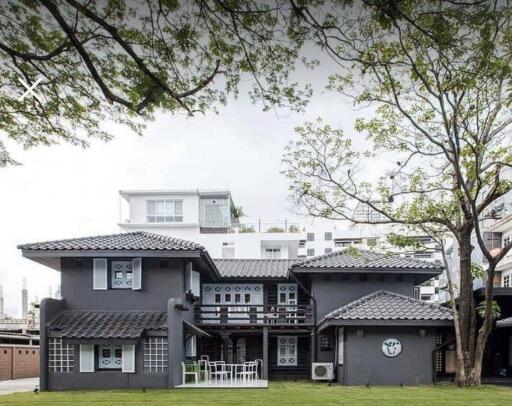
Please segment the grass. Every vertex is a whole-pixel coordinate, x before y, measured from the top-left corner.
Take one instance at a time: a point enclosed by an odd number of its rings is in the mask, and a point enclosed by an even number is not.
[[[139,390],[72,391],[66,392],[44,392],[38,395],[29,392],[0,396],[0,405],[110,405],[114,404],[129,405],[217,405],[255,405],[259,406],[282,405],[379,405],[466,405],[470,404],[487,405],[512,405],[512,388],[493,386],[485,386],[468,389],[460,389],[452,386],[394,387],[346,387],[334,385],[295,382],[271,382],[269,389],[196,389],[150,390],[143,392]]]

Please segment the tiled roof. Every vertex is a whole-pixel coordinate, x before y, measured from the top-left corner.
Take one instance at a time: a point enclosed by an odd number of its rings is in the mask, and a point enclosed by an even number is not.
[[[350,268],[359,269],[396,269],[437,270],[441,271],[443,267],[436,263],[418,260],[414,260],[402,257],[395,254],[384,254],[366,250],[352,249],[347,249],[328,254],[307,259],[300,262],[296,262],[291,269],[306,268],[342,268],[346,269]]]
[[[18,248],[25,250],[49,251],[74,250],[140,250],[159,251],[204,250],[204,247],[195,243],[175,238],[147,232],[131,232],[125,233],[70,239],[19,245]]]
[[[230,278],[285,278],[288,276],[289,268],[297,260],[281,259],[213,259],[214,262],[220,273],[221,277]]]
[[[167,319],[167,314],[163,312],[139,311],[62,311],[51,322],[49,327],[52,337],[75,338],[118,339],[128,339],[139,338],[143,333],[145,329],[166,329]]]
[[[498,320],[496,322],[496,327],[500,328],[511,327],[512,327],[512,317],[509,317],[504,319]]]
[[[333,311],[325,316],[323,320],[399,320],[403,321],[412,320],[453,320],[453,316],[451,310],[438,304],[430,303],[388,291],[380,290],[375,292],[343,306],[338,309]]]

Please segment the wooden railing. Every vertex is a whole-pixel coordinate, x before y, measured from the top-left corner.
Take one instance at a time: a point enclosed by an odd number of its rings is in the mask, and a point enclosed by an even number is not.
[[[195,321],[197,324],[210,325],[262,325],[289,326],[300,325],[304,326],[313,324],[313,314],[311,305],[236,305],[232,304],[226,305],[211,305],[199,304],[195,306]]]

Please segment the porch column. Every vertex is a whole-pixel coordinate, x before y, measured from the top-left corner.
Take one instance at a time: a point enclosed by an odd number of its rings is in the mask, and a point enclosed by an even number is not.
[[[225,334],[221,334],[221,336],[223,343],[223,360],[227,363],[232,363],[232,360],[229,359],[229,352],[230,346],[232,350],[232,342],[230,338],[230,334],[229,334],[223,333]]]
[[[262,375],[262,379],[267,380],[268,380],[268,327],[263,327],[263,335],[262,333],[263,339],[263,358]]]
[[[181,299],[177,298],[170,298],[167,303],[168,353],[168,387],[172,388],[182,383],[182,373],[181,362],[185,361],[184,340],[183,317],[177,306],[181,305]]]

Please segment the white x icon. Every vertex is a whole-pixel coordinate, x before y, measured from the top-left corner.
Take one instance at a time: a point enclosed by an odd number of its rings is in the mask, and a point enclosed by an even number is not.
[[[38,101],[42,103],[41,99],[33,90],[39,83],[42,79],[42,78],[37,79],[35,83],[31,86],[30,86],[24,81],[20,78],[18,78],[19,82],[28,90],[26,92],[22,94],[20,98],[18,98],[18,101],[22,101],[26,96],[30,94],[34,96]]]

